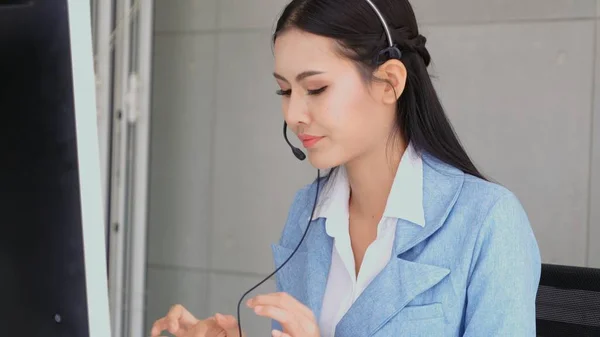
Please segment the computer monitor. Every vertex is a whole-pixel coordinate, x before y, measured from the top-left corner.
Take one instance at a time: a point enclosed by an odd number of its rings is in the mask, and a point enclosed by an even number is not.
[[[0,320],[3,334],[7,336],[50,337],[110,337],[108,306],[104,220],[98,149],[89,0],[0,0],[0,261]]]

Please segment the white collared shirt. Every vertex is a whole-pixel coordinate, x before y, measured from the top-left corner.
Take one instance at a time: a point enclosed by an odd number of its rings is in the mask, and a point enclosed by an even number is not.
[[[326,219],[325,224],[327,234],[334,239],[331,265],[323,301],[319,324],[322,337],[333,337],[335,333],[335,327],[363,291],[390,261],[394,243],[397,220],[401,218],[423,227],[425,226],[423,203],[423,162],[410,143],[401,159],[390,193],[388,197],[384,214],[377,227],[377,237],[369,246],[366,251],[357,278],[355,269],[354,256],[351,246],[349,231],[349,205],[350,189],[345,168],[341,167],[324,189],[324,198],[316,207],[314,219],[322,217]]]

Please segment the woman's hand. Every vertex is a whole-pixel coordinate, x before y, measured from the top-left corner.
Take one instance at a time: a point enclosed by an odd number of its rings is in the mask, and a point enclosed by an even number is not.
[[[298,301],[287,293],[274,293],[270,294],[257,296],[247,302],[247,305],[254,310],[257,315],[274,319],[280,323],[284,331],[280,331],[274,330],[272,333],[273,337],[320,337],[319,327],[316,322],[314,315],[310,309]]]
[[[155,321],[151,331],[151,337],[159,337],[163,331],[167,331],[177,337],[239,337],[237,320],[232,316],[227,316],[219,314],[201,321],[195,317],[186,309],[181,305],[174,305],[169,311],[166,316]]]
[[[178,304],[171,307],[166,316],[159,319],[154,322],[151,332],[151,337],[158,337],[163,331],[167,331],[174,335],[179,336],[185,333],[200,321],[195,317],[185,308],[182,305]]]
[[[185,333],[180,336],[176,334],[176,337],[239,337],[238,325],[236,319],[232,316],[226,316],[219,314],[218,314],[205,320],[199,322]]]

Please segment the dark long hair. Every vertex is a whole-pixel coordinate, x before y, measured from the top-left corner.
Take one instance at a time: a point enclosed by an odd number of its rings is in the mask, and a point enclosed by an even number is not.
[[[475,166],[460,143],[444,111],[427,70],[431,58],[426,46],[426,38],[420,34],[414,12],[408,0],[372,0],[387,21],[393,41],[402,53],[401,59],[407,70],[406,86],[397,103],[396,130],[420,153],[425,152],[446,163],[459,169],[468,174],[485,179]],[[365,80],[374,80],[373,74],[380,63],[377,62],[378,54],[389,45],[382,23],[375,12],[365,0],[293,0],[286,6],[277,23],[273,39],[274,44],[279,33],[289,28],[294,28],[320,36],[331,38],[337,41],[341,53],[354,61]]]

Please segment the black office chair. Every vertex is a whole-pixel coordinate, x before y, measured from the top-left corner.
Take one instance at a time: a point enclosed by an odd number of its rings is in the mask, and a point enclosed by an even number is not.
[[[571,336],[586,337],[600,337],[600,269],[596,269],[579,267],[543,264],[539,289],[537,294],[536,305],[537,337],[567,337]]]

